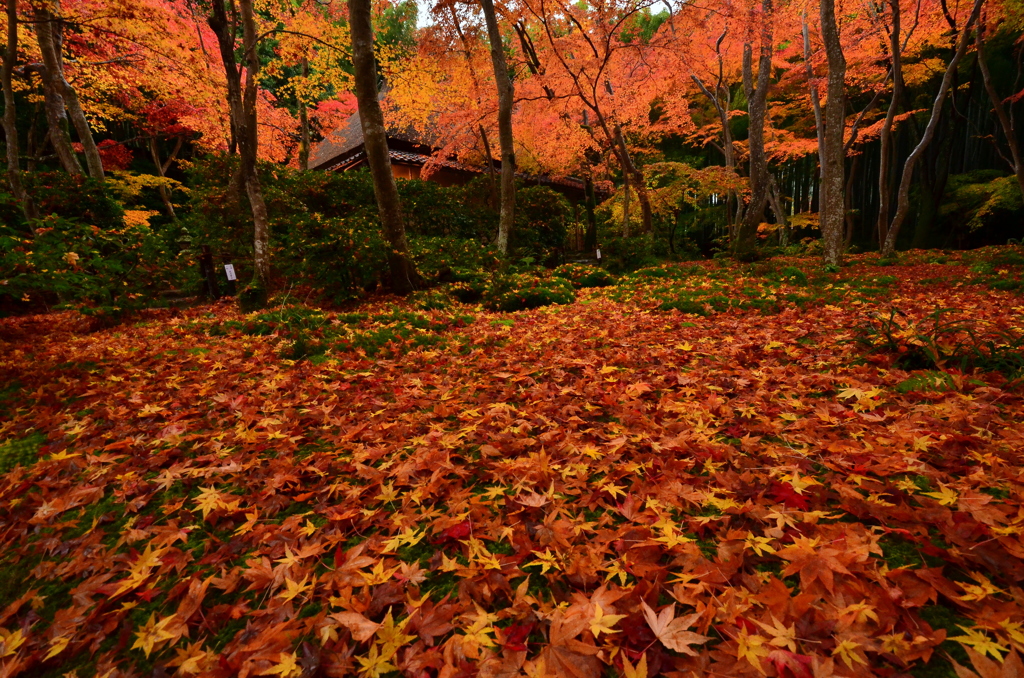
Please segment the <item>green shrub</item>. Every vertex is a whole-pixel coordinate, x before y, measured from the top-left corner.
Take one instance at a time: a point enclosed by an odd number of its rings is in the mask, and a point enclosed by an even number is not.
[[[424,236],[409,236],[410,253],[420,273],[424,276],[443,279],[454,279],[455,271],[492,271],[500,262],[500,254],[494,249],[475,240],[463,238]]]
[[[331,314],[318,309],[296,304],[283,306],[250,316],[243,322],[232,321],[213,325],[207,329],[211,335],[220,336],[235,332],[255,336],[274,336],[281,340],[280,357],[289,360],[314,359],[327,353],[361,350],[371,357],[392,346],[396,350],[410,346],[432,346],[446,341],[444,334],[455,328],[464,326],[473,320],[472,316],[454,313],[446,313],[431,309],[426,313],[391,311],[373,316],[363,313]]]
[[[806,273],[795,267],[790,266],[781,270],[779,273],[781,279],[794,285],[805,286],[808,284],[808,279]]]
[[[124,210],[104,184],[96,180],[80,175],[73,175],[60,171],[29,173],[25,175],[26,188],[37,204],[38,214],[42,217],[54,216],[98,227],[105,230],[120,228],[123,222]]]
[[[35,463],[38,457],[38,453],[42,445],[47,440],[43,434],[34,434],[26,438],[0,443],[0,476],[9,473],[17,466],[28,467]]]
[[[34,297],[44,301],[78,308],[85,313],[112,320],[140,307],[159,290],[173,285],[176,281],[176,269],[183,265],[168,250],[162,238],[145,224],[119,224],[115,227],[102,227],[52,215],[37,222],[35,237],[0,224],[0,297],[8,297],[14,302],[30,303]]]
[[[892,307],[888,315],[878,314],[858,327],[854,340],[861,344],[868,353],[887,353],[896,356],[895,366],[911,370],[920,369],[941,370],[952,366],[964,371],[972,369],[982,372],[999,372],[1012,381],[1024,376],[1024,334],[1009,330],[995,329],[969,319],[951,319],[948,314],[955,309],[938,309],[921,320],[915,321],[898,309]]]
[[[289,255],[277,252],[279,268],[294,281],[301,281],[321,290],[334,301],[341,302],[357,297],[365,290],[374,286],[386,270],[386,248],[376,217],[364,209],[342,218],[328,218],[316,213],[294,221],[291,226],[290,238],[292,243]]]
[[[955,389],[955,385],[950,375],[944,372],[938,371],[924,371],[916,374],[896,385],[895,390],[900,393],[935,391],[947,391]]]
[[[1024,288],[1024,281],[1015,279],[1000,279],[996,280],[992,280],[988,282],[988,286],[992,289],[1004,291],[1012,291]]]
[[[443,310],[451,307],[452,303],[452,296],[442,291],[432,290],[430,291],[422,291],[416,292],[410,297],[410,301],[420,310]]]
[[[641,235],[628,238],[616,237],[609,237],[602,239],[601,249],[604,257],[603,264],[614,273],[625,273],[656,265],[670,254],[665,243],[657,239],[652,235]]]
[[[666,301],[659,305],[659,310],[676,310],[682,313],[703,316],[707,316],[711,314],[707,306],[704,302],[693,299],[681,298],[678,299]]]
[[[577,289],[609,286],[615,284],[615,277],[603,269],[593,266],[582,264],[570,264],[559,265],[553,272],[553,276],[569,280]]]
[[[575,292],[571,283],[567,280],[559,278],[546,278],[528,275],[512,275],[495,279],[484,293],[485,304],[491,309],[501,311],[516,311],[554,304],[569,304],[575,300]]]
[[[567,232],[567,225],[572,219],[572,210],[569,202],[563,195],[547,187],[541,186],[531,186],[518,189],[516,195],[515,226],[509,243],[520,256],[532,256],[542,262],[549,259],[555,250],[563,247]]]

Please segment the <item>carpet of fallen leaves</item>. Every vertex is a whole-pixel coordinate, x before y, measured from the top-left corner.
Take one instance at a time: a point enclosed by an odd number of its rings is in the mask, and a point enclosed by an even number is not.
[[[944,307],[970,322],[1020,330],[1023,299],[970,282],[969,264],[953,254],[942,264],[907,257],[903,265],[880,268],[863,259],[818,283],[833,302],[783,303],[772,316],[734,307],[706,317],[657,310],[659,289],[645,283],[581,292],[575,304],[502,315],[463,305],[474,318],[445,343],[366,356],[350,349],[299,362],[281,359],[281,337],[209,332],[213,324],[243,319],[229,302],[176,312],[155,312],[137,322],[91,333],[73,312],[0,321],[1,445],[29,447],[32,459],[5,467],[0,478],[0,676],[189,676],[621,676],[1019,676],[1024,639],[1023,409],[1020,391],[999,374],[948,372],[936,380],[896,367],[900,352],[866,351],[855,329],[894,306],[914,321]],[[724,290],[764,286],[756,277],[706,262]],[[889,288],[861,296],[840,281],[884,275]],[[692,270],[687,283],[699,290],[710,281]],[[781,281],[762,296],[801,290]],[[790,261],[814,276],[818,263]]]

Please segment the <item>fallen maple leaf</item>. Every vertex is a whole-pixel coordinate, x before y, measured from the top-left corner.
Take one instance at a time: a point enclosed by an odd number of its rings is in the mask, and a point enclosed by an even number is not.
[[[641,601],[642,610],[650,628],[665,647],[692,656],[698,655],[690,646],[707,642],[711,638],[687,630],[699,619],[702,613],[698,612],[679,618],[675,617],[674,603],[657,613],[645,603]]]

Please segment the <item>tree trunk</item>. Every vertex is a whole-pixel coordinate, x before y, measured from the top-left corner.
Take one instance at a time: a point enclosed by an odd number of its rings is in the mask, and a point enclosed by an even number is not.
[[[594,250],[597,246],[597,232],[595,211],[596,209],[596,198],[595,191],[589,168],[585,178],[585,189],[586,201],[587,223],[587,229],[584,242],[584,249],[588,251]]]
[[[637,194],[637,198],[641,208],[641,224],[643,233],[648,234],[653,231],[652,212],[643,173],[634,163],[627,149],[620,125],[615,125],[614,129],[615,139],[618,145],[620,155],[623,166],[624,176],[627,172],[632,178],[632,182]],[[627,183],[627,196],[628,194],[628,181]]]
[[[19,156],[19,144],[16,120],[15,100],[12,83],[12,73],[17,56],[17,35],[18,31],[17,0],[7,0],[7,38],[2,68],[0,72],[4,102],[4,111],[2,121],[6,144],[7,166],[7,174],[12,193],[18,201],[24,214],[29,228],[34,232],[34,222],[37,216],[33,201],[22,183]]]
[[[628,173],[623,166],[623,212],[622,237],[627,238],[631,236],[630,194],[629,185],[629,178]]]
[[[719,99],[718,92],[724,89],[727,93],[728,89],[719,81],[715,94],[711,92],[695,74],[690,77],[716,109],[722,129],[722,151],[727,170],[734,172],[736,168],[735,151],[730,125],[729,116],[730,101],[727,95],[723,99]],[[726,197],[726,202],[728,226],[731,238],[735,224],[733,217],[733,202],[738,199],[734,191],[730,190]],[[720,67],[723,57],[719,54]],[[739,214],[739,209],[734,213]]]
[[[482,144],[484,148],[488,171],[489,204],[492,209],[498,209],[500,203],[498,192],[498,187],[495,175],[494,161],[486,131],[482,124],[478,126]]]
[[[45,70],[51,87],[60,94],[83,148],[89,175],[93,178],[102,181],[104,177],[102,162],[89,125],[74,88],[64,77],[62,57],[63,28],[59,2],[54,2],[51,11],[50,7],[36,7],[35,18],[37,22],[37,38]]]
[[[767,108],[767,96],[770,83],[773,48],[773,0],[762,0],[761,35],[757,81],[755,89],[752,68],[752,47],[749,42],[744,45],[743,58],[743,84],[748,103],[749,129],[748,135],[749,157],[749,174],[751,197],[732,246],[734,258],[743,259],[753,258],[756,248],[757,228],[763,220],[769,192],[767,162],[764,146],[764,131]]]
[[[37,70],[41,78],[44,95],[44,107],[49,133],[50,141],[61,165],[67,173],[74,175],[83,175],[82,167],[73,149],[69,131],[69,125],[62,95],[51,70],[41,65]],[[53,27],[49,21],[40,21],[37,13],[35,27],[37,39],[40,43],[52,41]]]
[[[1024,161],[1022,161],[1017,135],[1013,122],[1010,118],[992,81],[984,50],[984,20],[979,25],[976,41],[978,54],[977,59],[982,75],[984,85],[999,122],[1010,151],[1010,164],[1023,196],[1024,194]]]
[[[515,198],[515,154],[512,124],[513,86],[508,74],[501,36],[494,7],[493,0],[480,0],[487,28],[492,64],[498,92],[498,120],[499,142],[502,156],[501,169],[500,213],[499,228],[496,244],[501,254],[507,254],[509,238],[514,222]]]
[[[844,251],[848,251],[852,243],[853,234],[855,225],[854,214],[852,209],[854,182],[861,156],[858,154],[853,157],[849,173],[847,174],[846,186],[844,194],[844,212],[846,228],[843,247]]]
[[[388,257],[394,291],[400,295],[412,292],[415,272],[409,258],[404,225],[397,189],[391,166],[383,114],[379,103],[373,45],[374,40],[369,0],[347,0],[348,4],[356,96],[364,139],[364,146],[372,177],[384,234],[389,246]]]
[[[828,63],[827,100],[825,114],[824,147],[824,163],[822,168],[821,229],[823,236],[823,257],[827,264],[838,266],[843,249],[844,235],[844,207],[845,203],[844,182],[845,77],[846,65],[835,15],[834,0],[820,0],[821,25]]]
[[[819,162],[823,167],[826,163],[825,152],[825,124],[823,119],[818,88],[814,81],[814,75],[811,60],[811,47],[809,29],[805,10],[802,20],[803,54],[811,101],[815,119],[815,124],[818,147]],[[832,13],[834,22],[834,9]],[[824,32],[824,25],[821,30]],[[824,6],[821,11],[824,12]]]
[[[893,83],[892,98],[880,133],[879,192],[879,207],[877,223],[877,232],[880,245],[885,242],[888,234],[890,217],[891,187],[890,169],[895,159],[892,136],[892,125],[903,94],[901,28],[901,12],[899,0],[890,0],[892,11],[892,28],[890,36],[890,47],[892,63]]]
[[[254,278],[250,288],[265,293],[269,288],[270,271],[269,256],[269,220],[256,168],[258,153],[258,137],[256,103],[259,65],[252,0],[238,0],[239,15],[229,22],[223,0],[214,0],[209,24],[218,38],[218,43],[226,74],[229,109],[234,140],[239,154],[239,177],[247,195],[254,223]],[[235,40],[239,27],[236,22],[240,19],[242,24],[243,50],[242,55],[246,76],[243,93],[241,72],[235,57]]]
[[[176,158],[183,144],[183,137],[179,137],[172,152],[166,161],[162,162],[160,156],[158,143],[155,136],[150,138],[149,143],[152,158],[159,176],[163,179],[171,164]],[[172,220],[176,221],[176,215],[173,204],[171,200],[171,193],[168,187],[161,184],[158,188],[158,193],[166,208],[169,216]]]
[[[299,97],[300,146],[299,155],[299,166],[300,170],[305,171],[309,169],[310,143],[310,131],[307,106],[303,99]],[[308,77],[309,72],[308,65],[308,59],[303,56],[301,64],[301,72],[303,77]]]
[[[917,145],[906,160],[897,196],[897,209],[881,250],[882,256],[887,257],[894,253],[899,231],[909,211],[910,204],[909,193],[915,166],[918,160],[933,139],[941,116],[942,109],[956,70],[966,51],[971,32],[980,12],[984,0],[976,0],[971,13],[961,32],[957,49],[945,72],[933,105],[928,123]]]

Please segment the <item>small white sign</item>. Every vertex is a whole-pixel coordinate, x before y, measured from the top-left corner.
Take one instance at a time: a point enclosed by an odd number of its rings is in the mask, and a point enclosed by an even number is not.
[[[596,257],[599,261],[601,258],[601,253],[600,249],[597,249],[596,252]]]
[[[235,270],[232,264],[225,264],[224,267],[226,274],[227,280],[232,281],[237,281]]]

